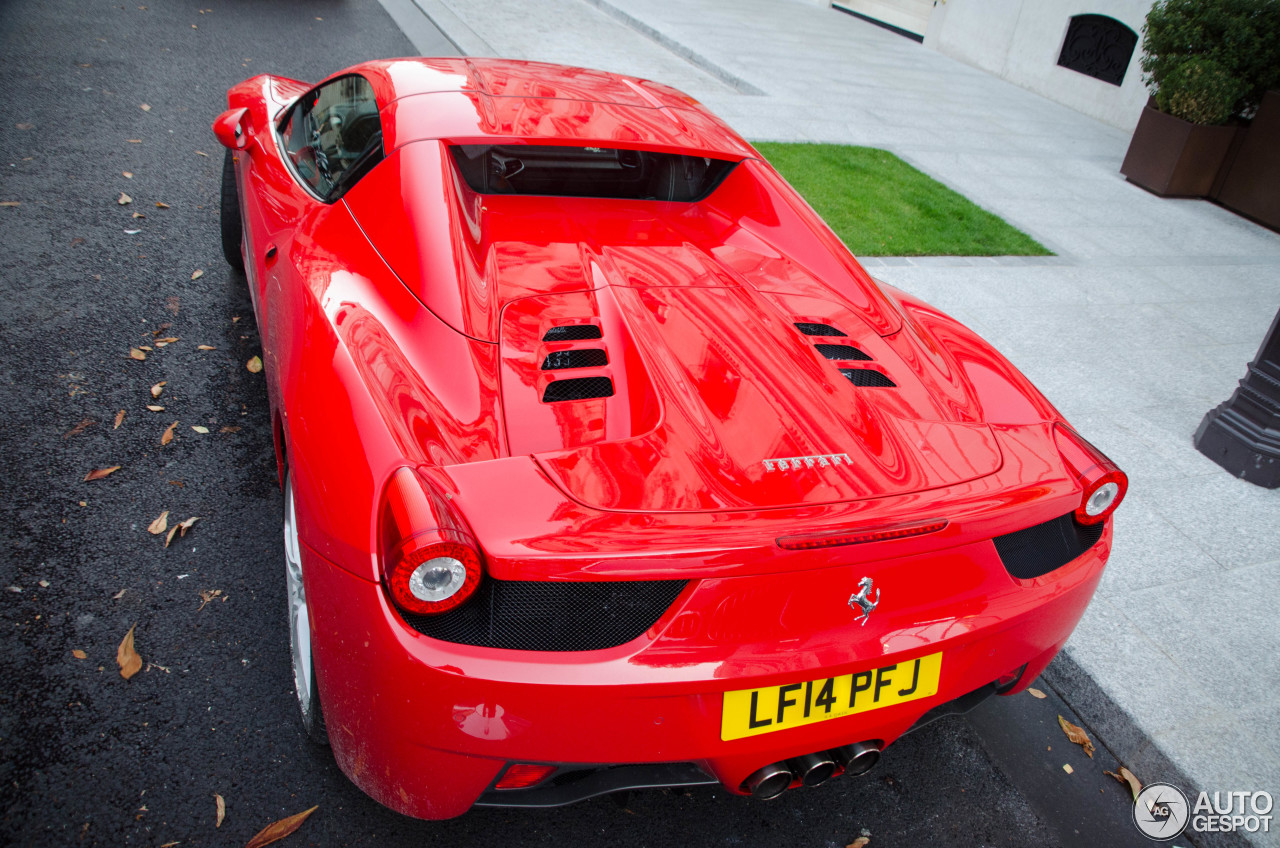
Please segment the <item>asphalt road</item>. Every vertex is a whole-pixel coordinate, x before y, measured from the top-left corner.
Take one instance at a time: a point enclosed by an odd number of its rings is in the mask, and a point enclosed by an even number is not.
[[[280,517],[263,378],[244,367],[260,348],[246,290],[220,258],[217,209],[221,151],[208,128],[231,84],[262,71],[313,80],[360,60],[414,52],[376,0],[127,0],[10,0],[0,5],[0,202],[0,245],[0,316],[5,354],[0,365],[0,844],[30,846],[242,845],[264,825],[317,804],[320,808],[285,845],[640,845],[845,846],[866,829],[875,845],[1118,845],[1136,841],[1122,788],[1101,774],[1106,759],[1089,760],[1055,728],[1060,701],[1022,696],[972,719],[946,719],[898,742],[876,772],[761,803],[712,790],[636,793],[549,811],[477,810],[450,822],[418,823],[378,807],[346,781],[326,753],[308,746],[295,715],[286,631]],[[144,669],[127,682],[116,670],[116,646],[133,625]],[[168,547],[147,526],[167,509],[170,524],[197,515],[200,520]],[[215,829],[215,792],[226,800],[226,821]],[[90,469],[121,466],[105,479],[83,482]],[[130,359],[130,349],[146,345],[146,360]],[[175,421],[174,440],[162,446],[162,433]]]

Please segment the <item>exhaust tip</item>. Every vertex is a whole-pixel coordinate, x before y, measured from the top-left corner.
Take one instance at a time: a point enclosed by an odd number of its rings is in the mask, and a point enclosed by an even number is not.
[[[786,763],[775,763],[762,767],[747,778],[744,784],[745,789],[755,798],[763,800],[770,800],[778,797],[789,787],[793,779],[793,775]]]
[[[869,772],[879,761],[881,754],[881,748],[878,741],[865,741],[844,746],[833,751],[834,758],[842,764],[847,775],[856,776]]]
[[[803,785],[811,787],[820,785],[833,776],[837,766],[835,760],[827,753],[813,753],[789,761],[792,772],[801,779]]]

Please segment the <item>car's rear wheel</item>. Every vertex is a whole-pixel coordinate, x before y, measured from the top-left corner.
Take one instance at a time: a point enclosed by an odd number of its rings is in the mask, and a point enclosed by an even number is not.
[[[286,567],[286,585],[293,675],[303,728],[310,740],[318,744],[328,745],[328,737],[318,693],[311,639],[308,608],[303,580],[293,487],[291,475],[286,475],[284,490],[285,501],[284,518],[284,540]]]
[[[242,253],[243,230],[234,163],[232,151],[228,149],[225,153],[221,187],[221,210],[220,215],[222,247],[225,259],[237,272],[244,273],[244,265]]]

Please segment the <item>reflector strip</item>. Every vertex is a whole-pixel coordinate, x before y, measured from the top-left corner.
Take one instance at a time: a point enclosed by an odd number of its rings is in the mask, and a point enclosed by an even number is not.
[[[923,535],[939,531],[948,525],[947,520],[894,525],[840,534],[812,534],[783,536],[775,540],[778,546],[787,550],[803,550],[884,541]]]
[[[550,765],[528,764],[512,764],[493,788],[498,789],[519,789],[531,787],[543,780],[556,770],[556,766]]]

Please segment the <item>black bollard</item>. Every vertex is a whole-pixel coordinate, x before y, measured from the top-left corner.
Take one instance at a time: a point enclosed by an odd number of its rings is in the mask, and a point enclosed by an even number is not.
[[[1268,488],[1280,488],[1280,312],[1278,312],[1254,360],[1249,364],[1247,373],[1229,400],[1207,413],[1193,437],[1193,443],[1198,450],[1233,474],[1249,482]]]

